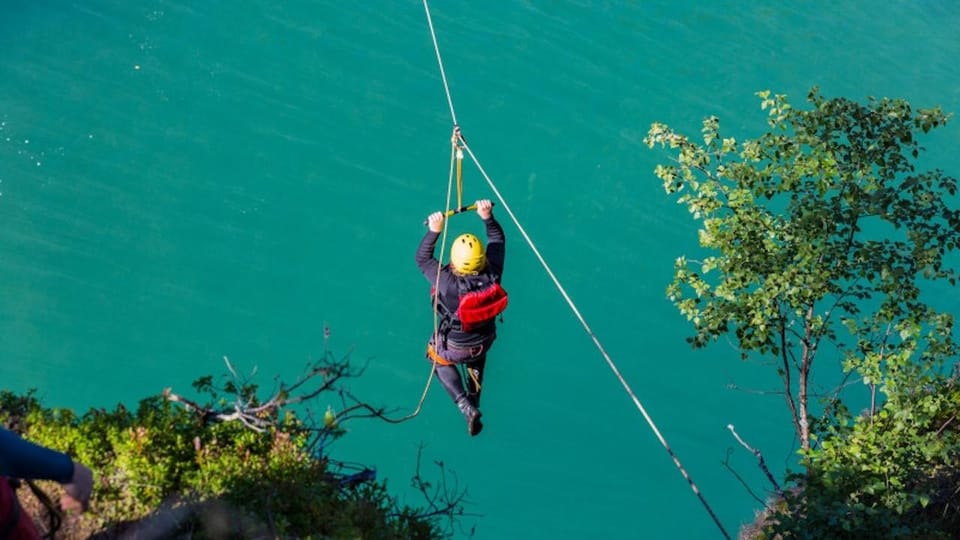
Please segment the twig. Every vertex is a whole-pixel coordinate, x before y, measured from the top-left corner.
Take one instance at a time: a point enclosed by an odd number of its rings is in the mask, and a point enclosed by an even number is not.
[[[766,507],[766,502],[756,495],[747,483],[729,464],[729,459],[733,449],[728,448],[726,457],[723,464],[728,470],[741,484],[748,493],[760,504]]]
[[[942,432],[952,421],[956,419],[956,414],[954,414],[946,421],[944,423],[937,431],[934,436],[939,436]]]
[[[779,390],[765,390],[753,389],[745,388],[741,387],[735,383],[731,382],[726,385],[727,389],[739,391],[745,393],[759,395],[783,395],[785,391]]]
[[[351,393],[345,384],[349,379],[361,376],[367,365],[357,368],[350,365],[349,356],[337,357],[329,349],[329,328],[324,326],[324,355],[309,364],[297,379],[288,384],[277,378],[270,393],[263,392],[252,380],[258,371],[254,368],[249,376],[242,375],[234,364],[225,355],[224,360],[228,373],[219,385],[213,384],[210,376],[193,384],[198,390],[210,393],[213,398],[211,403],[201,403],[175,393],[169,387],[163,391],[164,399],[181,405],[195,413],[201,423],[216,422],[238,422],[247,428],[258,433],[265,433],[274,429],[293,432],[306,437],[304,449],[325,465],[333,463],[324,453],[328,441],[336,440],[346,432],[343,426],[346,421],[356,418],[377,418],[390,423],[398,423],[406,419],[397,420],[388,417],[387,408],[373,406]],[[417,467],[413,483],[426,500],[426,506],[417,510],[416,518],[431,520],[446,516],[448,533],[460,525],[457,518],[478,515],[465,512],[466,490],[459,487],[454,473],[446,469],[442,462],[435,462],[440,471],[440,479],[434,484],[426,481],[421,474],[422,446],[417,457]],[[318,417],[307,406],[305,416],[295,415],[291,423],[285,413],[294,405],[308,405],[325,393],[337,408],[334,418]],[[387,516],[394,517],[408,516],[411,510],[402,507],[393,499],[394,510]],[[357,492],[356,497],[366,497],[365,493]],[[193,444],[199,448],[200,442],[198,438]]]
[[[737,441],[746,449],[757,457],[759,466],[774,487],[778,496],[783,497],[783,491],[774,477],[766,465],[764,458],[759,450],[753,448],[742,439],[735,430],[734,425],[728,424],[728,428]]]
[[[434,461],[440,471],[440,478],[436,486],[424,480],[421,473],[422,455],[424,446],[422,444],[418,447],[415,473],[411,480],[411,485],[419,491],[427,502],[428,507],[427,511],[417,514],[418,518],[430,518],[440,516],[447,516],[449,523],[447,531],[451,531],[457,520],[456,518],[467,516],[478,517],[479,514],[468,513],[464,509],[467,493],[466,489],[461,490],[457,484],[455,475],[447,471],[442,461]],[[453,476],[454,483],[452,488],[448,484],[448,476]],[[399,507],[390,517],[396,517],[401,514]]]

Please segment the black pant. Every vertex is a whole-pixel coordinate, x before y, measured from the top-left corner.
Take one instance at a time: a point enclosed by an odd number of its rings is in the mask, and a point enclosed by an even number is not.
[[[451,364],[442,366],[439,362],[435,363],[435,374],[451,398],[456,402],[466,396],[470,399],[474,406],[479,406],[480,394],[482,390],[483,375],[488,351],[492,346],[496,338],[494,333],[478,344],[457,344],[442,338],[438,340],[436,336],[432,336],[428,344],[428,348],[433,348],[438,356]],[[465,372],[461,376],[461,368]],[[466,387],[463,385],[466,378]]]
[[[456,402],[465,396],[469,398],[474,406],[479,406],[480,396],[482,389],[483,376],[486,360],[486,353],[468,362],[449,365],[435,364],[435,373],[438,379],[451,398]],[[461,368],[465,372],[461,376]],[[464,384],[464,377],[466,381],[466,388]]]

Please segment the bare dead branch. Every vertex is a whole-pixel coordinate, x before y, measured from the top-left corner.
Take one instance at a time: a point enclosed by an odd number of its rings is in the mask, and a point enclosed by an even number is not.
[[[728,470],[743,487],[751,497],[761,505],[765,507],[767,506],[764,500],[755,493],[749,485],[729,463],[730,456],[733,450],[730,448],[727,448],[726,456],[723,462],[724,467]]]
[[[270,393],[262,392],[252,380],[257,371],[255,367],[249,376],[243,375],[227,357],[223,358],[228,373],[217,387],[209,377],[195,383],[196,388],[208,391],[214,398],[214,403],[204,404],[174,392],[169,387],[162,393],[166,400],[183,405],[187,409],[196,413],[201,422],[238,422],[247,428],[260,433],[272,430],[292,430],[306,437],[304,450],[335,469],[346,465],[328,458],[324,453],[327,443],[347,433],[342,425],[354,419],[373,418],[397,424],[409,418],[397,419],[390,418],[388,409],[372,405],[352,393],[345,384],[350,380],[362,376],[367,365],[358,368],[351,365],[349,354],[338,358],[328,350],[329,327],[324,327],[324,351],[321,357],[307,364],[302,374],[289,384],[277,378]],[[445,516],[449,519],[447,527],[451,532],[459,517],[474,515],[465,512],[466,490],[460,488],[453,473],[445,468],[442,462],[435,462],[441,475],[436,485],[426,481],[421,471],[422,447],[418,450],[416,471],[412,483],[424,497],[427,505],[414,517],[427,519]],[[326,414],[315,416],[308,405],[326,394],[337,408],[331,417]],[[367,482],[363,472],[332,478],[361,483]],[[289,423],[285,411],[299,404],[297,419],[293,424]],[[395,517],[411,510],[397,507]],[[328,411],[334,410],[328,402]]]
[[[745,393],[759,395],[783,395],[785,391],[779,390],[765,390],[753,389],[741,387],[735,383],[731,382],[726,385],[726,389],[733,390]]]
[[[439,479],[436,485],[425,480],[421,473],[422,457],[424,447],[421,443],[418,448],[415,474],[411,480],[411,485],[420,492],[427,503],[427,509],[416,517],[425,518],[447,516],[448,520],[447,532],[451,532],[459,517],[479,517],[479,514],[469,513],[465,511],[467,493],[466,489],[461,489],[456,480],[456,476],[453,472],[447,471],[442,461],[433,461],[440,471]],[[399,511],[391,516],[393,517],[399,515]],[[448,482],[451,478],[453,482],[452,486]],[[473,536],[472,531],[466,536]]]
[[[773,486],[777,494],[781,497],[783,496],[783,492],[779,484],[766,465],[762,453],[757,449],[753,448],[743,440],[735,430],[734,426],[732,424],[728,424],[728,428],[736,440],[746,449],[757,457],[759,466]]]

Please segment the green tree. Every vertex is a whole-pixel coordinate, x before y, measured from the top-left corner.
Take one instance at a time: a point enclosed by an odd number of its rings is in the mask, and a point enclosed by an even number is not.
[[[939,108],[914,110],[904,99],[870,99],[864,104],[841,98],[824,99],[815,88],[808,94],[809,110],[795,109],[784,96],[760,91],[761,108],[768,111],[768,130],[757,138],[741,142],[721,134],[719,120],[712,116],[704,120],[700,144],[662,124],[653,123],[645,141],[650,147],[663,146],[677,153],[674,163],[657,166],[656,172],[668,194],[677,194],[700,225],[699,240],[707,255],[698,261],[679,256],[667,295],[695,327],[689,342],[699,348],[722,336],[731,336],[745,359],[752,354],[774,359],[807,474],[792,479],[808,489],[788,503],[805,504],[809,513],[813,485],[833,490],[830,501],[849,511],[852,505],[902,512],[929,505],[930,473],[957,465],[957,446],[929,444],[934,433],[943,441],[952,418],[948,412],[957,395],[954,380],[941,372],[944,364],[956,360],[952,315],[938,312],[920,290],[936,280],[956,284],[957,270],[948,263],[960,243],[960,213],[954,206],[957,181],[938,170],[918,172],[916,162],[922,150],[917,136],[945,124],[949,118]],[[815,362],[827,350],[831,361],[836,350],[846,374],[859,377],[870,390],[870,407],[860,420],[850,417],[838,391],[819,412],[811,394]],[[911,471],[924,464],[930,467],[918,476]],[[834,507],[831,526],[841,527]],[[876,482],[866,486],[864,475]]]

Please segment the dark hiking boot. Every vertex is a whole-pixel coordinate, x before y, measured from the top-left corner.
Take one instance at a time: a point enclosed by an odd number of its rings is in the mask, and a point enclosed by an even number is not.
[[[479,409],[479,403],[480,393],[474,393],[468,390],[466,396],[469,401],[474,405],[474,407]]]
[[[470,399],[466,397],[462,397],[457,401],[457,405],[466,420],[469,434],[472,436],[479,434],[483,427],[483,425],[480,419],[482,415],[480,411],[475,407]]]

